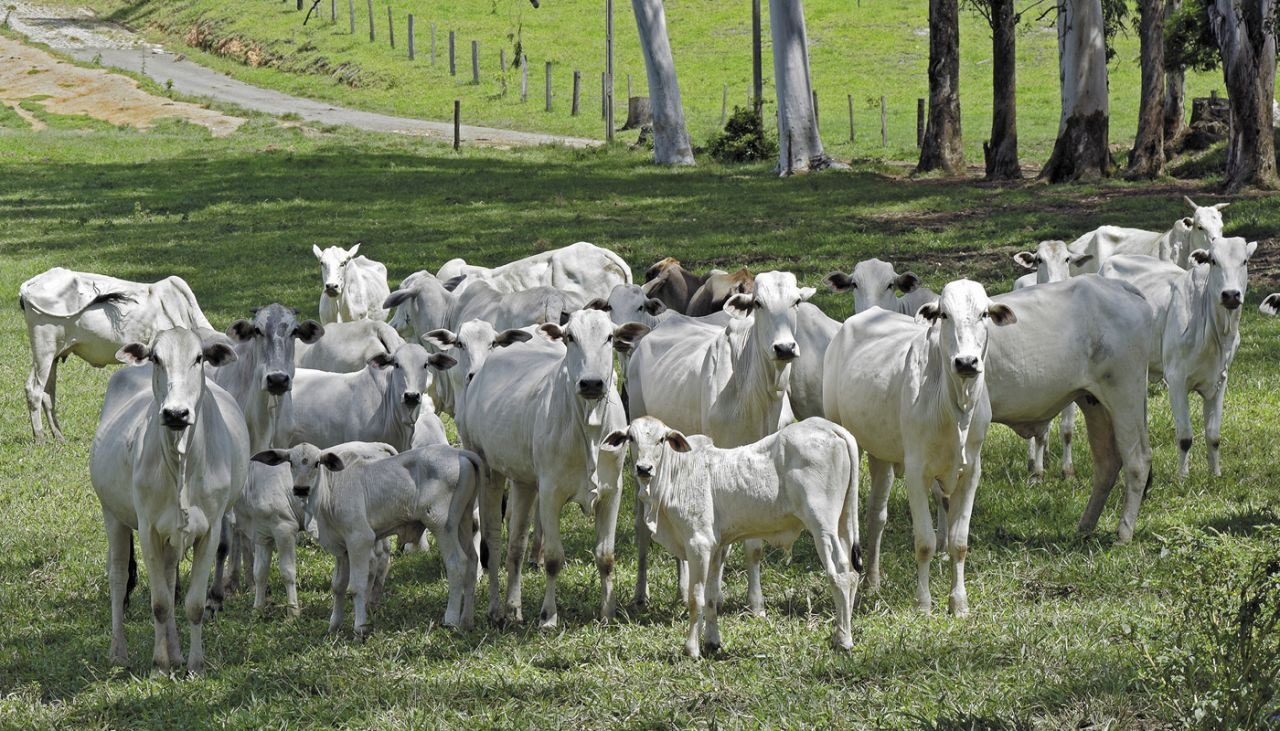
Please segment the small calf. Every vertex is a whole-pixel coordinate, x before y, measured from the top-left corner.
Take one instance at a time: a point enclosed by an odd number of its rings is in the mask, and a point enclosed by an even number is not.
[[[610,432],[603,443],[614,448],[631,441],[637,477],[637,489],[644,506],[644,521],[659,542],[679,558],[688,561],[690,624],[684,652],[693,657],[700,656],[699,637],[702,614],[706,613],[705,645],[713,652],[721,645],[716,611],[721,597],[720,570],[729,544],[748,539],[766,540],[781,547],[789,547],[804,529],[811,534],[832,588],[836,615],[835,646],[845,649],[851,648],[851,609],[860,579],[861,553],[858,532],[858,446],[847,430],[818,416],[788,426],[752,444],[730,449],[716,448],[706,436],[687,437],[652,417],[640,417],[627,430]]]
[[[444,445],[432,445],[371,462],[348,465],[335,448],[323,451],[306,442],[287,450],[266,450],[252,458],[269,465],[290,463],[296,491],[306,492],[309,508],[316,518],[320,544],[336,558],[332,585],[334,601],[329,630],[334,633],[343,623],[348,582],[355,589],[355,633],[358,639],[366,636],[371,572],[377,559],[377,575],[386,575],[382,563],[386,537],[424,529],[431,531],[440,547],[450,592],[443,625],[469,629],[473,626],[475,581],[479,564],[473,542],[473,518],[478,492],[484,485],[487,468],[476,454]]]

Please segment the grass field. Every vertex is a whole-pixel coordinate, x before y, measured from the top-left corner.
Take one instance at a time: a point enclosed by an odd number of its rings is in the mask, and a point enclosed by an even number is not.
[[[598,0],[549,0],[535,11],[527,0],[458,3],[441,0],[373,0],[375,42],[369,40],[368,4],[355,1],[356,31],[349,31],[346,0],[337,0],[338,22],[329,22],[330,1],[321,0],[322,18],[305,26],[293,3],[256,0],[73,0],[74,4],[87,4],[178,48],[191,43],[218,53],[185,49],[196,59],[253,83],[363,108],[435,119],[451,119],[453,99],[461,99],[465,123],[602,138],[600,78],[604,62],[603,3]],[[928,4],[925,0],[809,0],[805,3],[814,89],[819,96],[821,128],[830,153],[839,157],[915,159],[916,98],[927,96]],[[701,146],[719,126],[724,87],[728,87],[729,108],[747,104],[751,86],[750,6],[713,0],[672,0],[666,4],[671,40],[691,136]],[[1019,136],[1024,163],[1040,165],[1052,149],[1059,118],[1057,47],[1052,15],[1038,22],[1039,9],[1028,12],[1018,37]],[[991,129],[990,32],[982,18],[966,11],[961,14],[961,87],[968,161],[982,165],[981,143]],[[1122,163],[1136,130],[1139,78],[1137,33],[1130,31],[1116,39],[1117,52],[1110,66],[1111,137]],[[630,3],[615,2],[618,125],[626,113],[626,75],[631,74],[637,95],[647,88]],[[520,73],[498,71],[499,47],[512,59],[517,37],[530,61],[528,103],[520,102]],[[1204,96],[1223,85],[1220,72],[1188,75],[1188,96]],[[772,121],[772,63],[766,6],[764,40],[766,118]],[[582,114],[569,116],[573,70],[582,71]],[[554,111],[543,112],[545,63],[553,62]],[[417,61],[407,61],[407,14],[416,15]],[[458,76],[448,75],[448,31],[456,30]],[[470,41],[480,42],[480,84],[471,84]],[[881,147],[879,97],[886,96],[890,146]],[[850,145],[847,95],[852,95],[858,142]],[[396,23],[396,49],[387,44],[387,5]],[[431,22],[437,26],[437,59],[433,67],[429,60]]]
[[[1151,390],[1155,478],[1132,545],[1114,545],[1115,495],[1095,538],[1073,536],[1091,473],[1083,445],[1078,479],[1026,484],[1023,443],[1004,427],[992,428],[974,517],[969,572],[972,618],[924,617],[912,611],[913,563],[905,498],[895,490],[886,540],[885,593],[855,613],[855,649],[842,655],[828,648],[830,599],[807,536],[789,560],[773,551],[765,569],[767,620],[745,616],[745,576],[736,562],[728,570],[724,653],[699,663],[679,656],[685,613],[675,601],[671,563],[658,560],[653,604],[604,627],[593,618],[598,595],[588,522],[574,510],[564,513],[568,563],[561,584],[562,628],[544,635],[532,627],[452,633],[436,626],[446,601],[442,566],[435,552],[396,559],[370,641],[325,637],[331,558],[309,546],[300,555],[301,618],[287,623],[279,606],[258,617],[242,593],[206,632],[207,677],[191,680],[149,674],[150,614],[141,593],[127,614],[132,665],[124,672],[108,668],[109,614],[101,513],[87,476],[88,451],[108,375],[73,359],[62,370],[59,394],[67,444],[32,445],[21,391],[29,359],[22,318],[13,305],[0,312],[0,727],[429,727],[662,728],[666,727],[1121,728],[1180,727],[1208,690],[1171,673],[1168,659],[1190,649],[1171,628],[1188,630],[1181,609],[1236,574],[1233,561],[1278,546],[1264,527],[1277,522],[1275,419],[1280,410],[1280,323],[1259,317],[1255,305],[1276,283],[1274,232],[1280,229],[1280,207],[1273,198],[1245,198],[1227,211],[1228,232],[1266,240],[1249,293],[1224,428],[1225,476],[1208,479],[1199,442],[1190,479],[1174,481],[1176,450],[1163,389]],[[222,327],[254,306],[278,300],[315,315],[319,273],[309,247],[363,241],[362,252],[386,263],[394,280],[457,255],[489,265],[581,239],[620,251],[637,269],[668,253],[699,269],[715,264],[788,269],[812,286],[826,273],[875,254],[915,270],[934,289],[962,274],[1002,291],[1016,274],[1008,255],[1041,238],[1065,237],[1104,222],[1158,228],[1183,213],[1182,188],[1109,184],[1099,187],[991,187],[895,178],[864,168],[785,181],[765,174],[766,167],[658,170],[630,151],[454,151],[413,141],[338,131],[316,135],[255,120],[228,139],[214,139],[188,124],[164,124],[151,132],[54,129],[41,133],[0,128],[0,290],[12,297],[21,281],[55,264],[147,281],[175,273],[188,279],[213,323]],[[619,520],[619,599],[628,602],[636,564],[629,509]],[[851,303],[825,291],[815,300],[835,317],[846,317]],[[1207,555],[1211,586],[1185,582],[1186,572]],[[934,570],[933,597],[945,607],[947,565],[939,560]],[[526,588],[526,616],[533,616],[543,583],[535,573]],[[1208,531],[1214,552],[1196,553],[1184,536]]]

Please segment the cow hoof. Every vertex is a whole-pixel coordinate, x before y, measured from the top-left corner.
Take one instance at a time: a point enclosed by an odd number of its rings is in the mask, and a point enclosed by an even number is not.
[[[684,648],[684,654],[689,657],[695,659],[699,659],[701,656],[700,649],[695,644],[687,644]]]
[[[853,647],[853,643],[851,638],[838,632],[833,635],[831,642],[834,648],[841,651],[850,651]]]
[[[187,671],[189,676],[194,677],[198,677],[204,675],[205,668],[203,660],[199,660],[201,661],[189,663]]]
[[[286,610],[286,619],[295,619],[300,617],[300,608],[297,606],[289,606]]]
[[[1062,471],[1063,477],[1065,479],[1074,479],[1076,476],[1076,470],[1072,467],[1064,467]]]
[[[713,655],[720,652],[721,648],[721,644],[717,642],[715,643],[709,642],[705,644],[705,649],[708,655]]]
[[[539,625],[539,630],[554,630],[557,626],[559,620],[555,617],[542,620]]]

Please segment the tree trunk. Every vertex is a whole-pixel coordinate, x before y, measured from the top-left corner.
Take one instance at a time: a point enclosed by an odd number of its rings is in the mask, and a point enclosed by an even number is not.
[[[1183,66],[1166,67],[1166,75],[1164,109],[1164,137],[1167,157],[1180,149],[1182,139],[1186,132],[1185,75]],[[1181,8],[1182,0],[1165,0],[1165,20],[1167,21]]]
[[[1153,179],[1162,174],[1165,166],[1164,145],[1164,96],[1165,92],[1164,51],[1164,0],[1139,0],[1140,23],[1141,89],[1137,132],[1130,156],[1126,177],[1133,179],[1142,178]]]
[[[688,130],[686,125],[672,52],[669,42],[662,0],[632,0],[648,79],[650,105],[653,121],[655,162],[664,165],[692,165],[694,161]]]
[[[986,180],[1008,180],[1021,178],[1022,174],[1018,158],[1016,88],[1016,22],[1014,12],[1014,0],[991,0],[993,104],[992,128],[989,141],[984,144]]]
[[[1113,167],[1108,145],[1109,127],[1108,85],[1103,17],[1101,0],[1058,0],[1058,25],[1061,108],[1059,133],[1051,156],[1039,176],[1054,183],[1109,176]]]
[[[927,124],[916,173],[940,169],[951,175],[963,173],[964,166],[959,89],[959,55],[958,0],[929,0],[930,51],[929,56],[929,108]]]
[[[1210,23],[1219,45],[1230,106],[1230,130],[1223,187],[1228,193],[1250,185],[1266,188],[1277,188],[1277,178],[1273,121],[1273,101],[1276,66],[1276,47],[1273,23],[1274,0],[1214,0],[1208,6]]]
[[[777,105],[779,140],[779,161],[777,173],[783,175],[823,169],[831,165],[831,160],[824,152],[820,137],[814,105],[810,76],[807,42],[802,0],[769,0]]]

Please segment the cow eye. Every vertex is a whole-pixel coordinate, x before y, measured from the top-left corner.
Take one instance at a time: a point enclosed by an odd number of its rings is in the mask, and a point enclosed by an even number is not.
[[[149,356],[154,365],[159,366],[161,365],[161,360],[158,355],[153,353]]]
[[[198,365],[202,363],[203,361],[203,355],[201,354],[202,355],[197,355],[195,359],[195,364]]]
[[[945,320],[950,318],[948,314],[944,312],[943,312],[939,314],[939,319]]]
[[[980,313],[980,319],[985,319],[989,318],[989,313],[985,311]]]

